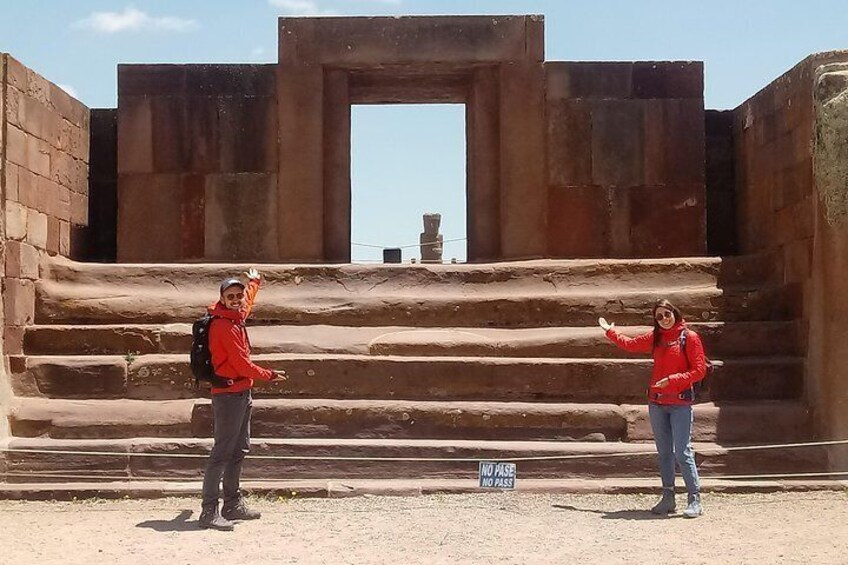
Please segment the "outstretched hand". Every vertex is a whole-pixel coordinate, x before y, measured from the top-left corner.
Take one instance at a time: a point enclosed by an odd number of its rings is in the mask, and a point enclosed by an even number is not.
[[[261,279],[261,274],[254,268],[252,268],[245,272],[246,277],[247,276],[249,280],[257,280]]]
[[[610,330],[610,329],[614,328],[614,323],[610,323],[603,317],[599,317],[598,322],[599,325],[605,332]]]

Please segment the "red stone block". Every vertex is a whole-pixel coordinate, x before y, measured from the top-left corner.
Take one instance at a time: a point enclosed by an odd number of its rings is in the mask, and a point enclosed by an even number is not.
[[[220,171],[219,140],[219,122],[217,97],[193,97],[188,100],[187,130],[188,172],[214,173]],[[248,145],[253,145],[256,141],[251,139]]]
[[[122,96],[119,102],[117,113],[118,126],[117,131],[117,173],[149,173],[154,171],[153,161],[152,118],[151,98],[138,96]]]
[[[705,116],[702,100],[646,100],[645,105],[645,164],[645,185],[664,185],[698,183],[704,182],[705,174]]]
[[[703,62],[687,61],[689,62],[637,62],[633,64],[633,96],[637,98],[678,98],[703,99],[704,83]]]
[[[6,64],[7,80],[10,85],[15,87],[20,91],[25,92],[27,87],[27,68],[13,57],[7,54],[5,56]]]
[[[60,220],[60,231],[59,248],[59,252],[62,256],[69,257],[70,255],[70,224],[68,221]]]
[[[27,136],[24,131],[8,123],[6,132],[7,136],[6,157],[7,160],[24,168],[28,168],[27,151],[28,143]]]
[[[34,322],[35,299],[35,287],[32,281],[8,277],[3,280],[4,311],[5,317],[5,324],[15,326],[21,326],[30,325]]]
[[[540,62],[544,60],[542,29],[534,16],[445,16],[441,17],[376,17],[367,19],[345,18],[279,18],[279,62],[284,65],[304,63],[319,63],[323,65],[376,64],[407,64],[437,61],[441,63],[455,63]]]
[[[50,82],[32,69],[27,68],[27,87],[26,92],[27,96],[36,100],[46,107],[50,107],[49,86]]]
[[[6,202],[6,236],[8,239],[23,240],[26,236],[27,231],[28,209],[24,206],[13,201]]]
[[[631,98],[633,64],[618,62],[557,62],[545,64],[547,90],[546,95],[548,100],[583,98],[603,98],[626,99]]]
[[[606,257],[608,252],[609,208],[608,192],[604,187],[592,186],[578,187],[551,187],[549,191],[548,218],[548,256],[554,258]]]
[[[181,212],[178,198],[181,188],[181,175],[159,175],[121,174],[118,179],[118,262],[159,262],[176,261],[180,259],[181,239]],[[215,227],[220,231],[221,223]],[[147,229],[137,229],[144,225]]]
[[[25,330],[25,328],[21,326],[5,326],[3,333],[3,349],[4,355],[13,356],[21,356],[24,352],[23,345]]]
[[[170,96],[172,97],[157,97],[152,100],[152,123],[153,171],[164,173],[168,172],[175,173],[190,172],[190,156],[189,114],[189,99],[185,97]],[[119,135],[122,128],[119,115]],[[123,150],[119,145],[119,152]]]
[[[37,210],[27,209],[27,224],[26,241],[31,244],[40,249],[45,249],[47,240],[47,215]]]
[[[25,94],[20,90],[9,85],[7,89],[6,102],[6,114],[8,123],[24,130],[26,120],[26,115]]]
[[[19,174],[20,168],[19,166],[7,161],[5,164],[5,176],[6,198],[9,200],[20,202],[19,197]]]
[[[70,192],[70,221],[73,225],[80,226],[84,226],[88,225],[88,200],[87,196],[79,194],[75,192]]]
[[[136,65],[118,64],[117,77],[119,103],[119,110],[126,96],[153,95],[163,95],[172,96],[184,94],[186,87],[186,65]]]
[[[547,114],[548,124],[547,138],[548,154],[548,183],[553,186],[568,186],[589,185],[592,181],[592,136],[591,109],[588,102],[581,100],[560,100],[553,102],[549,101]]]
[[[812,258],[813,238],[795,240],[789,243],[783,248],[784,264],[783,282],[788,283],[804,282],[810,278],[812,270]]]
[[[204,208],[205,259],[232,261],[236,260],[273,261],[277,254],[277,191],[276,174],[237,173],[232,174],[208,175],[205,180]],[[221,228],[228,225],[226,230]]]
[[[181,240],[180,259],[203,259],[205,251],[205,180],[204,175],[194,175],[184,175],[182,179],[182,187],[180,200],[181,226]]]
[[[225,172],[277,172],[277,100],[269,97],[228,97],[218,99],[220,147],[220,171]]]
[[[273,97],[276,89],[275,70],[275,64],[195,64],[185,66],[185,94],[192,96],[228,97],[232,96],[251,97],[256,96]]]
[[[15,278],[35,280],[39,278],[39,256],[36,248],[28,244],[16,241],[8,241],[6,246],[5,263],[5,276]]]
[[[51,215],[48,218],[48,223],[47,246],[46,248],[47,252],[54,255],[59,253],[60,245],[61,222],[59,218]]]
[[[592,162],[593,184],[610,187],[635,186],[643,184],[644,174],[644,102],[633,100],[592,100]]]
[[[674,257],[703,255],[706,251],[706,230],[705,197],[703,185],[678,185],[657,187],[638,187],[627,189],[627,196],[629,200],[631,251],[633,257]]]

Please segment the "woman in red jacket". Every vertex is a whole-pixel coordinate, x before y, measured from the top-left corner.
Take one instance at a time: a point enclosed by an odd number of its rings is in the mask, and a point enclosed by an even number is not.
[[[687,327],[679,310],[667,300],[661,299],[655,303],[653,310],[653,330],[632,339],[620,334],[603,318],[599,318],[599,324],[611,341],[628,352],[652,354],[654,362],[648,390],[649,415],[657,451],[663,490],[662,499],[650,510],[657,514],[673,513],[676,509],[674,494],[675,470],[675,460],[680,469],[688,491],[688,504],[682,515],[692,518],[702,515],[698,475],[691,443],[693,416],[694,384],[703,379],[706,373],[706,361],[700,337]]]

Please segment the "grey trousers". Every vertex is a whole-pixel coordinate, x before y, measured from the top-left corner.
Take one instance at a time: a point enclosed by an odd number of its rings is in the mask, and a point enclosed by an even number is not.
[[[220,496],[220,485],[223,478],[223,498],[225,507],[238,501],[240,495],[239,486],[243,460],[250,448],[250,422],[252,407],[252,396],[250,390],[237,393],[212,394],[212,403],[214,423],[214,444],[205,469],[202,494],[203,498],[202,503],[203,508],[217,507]]]

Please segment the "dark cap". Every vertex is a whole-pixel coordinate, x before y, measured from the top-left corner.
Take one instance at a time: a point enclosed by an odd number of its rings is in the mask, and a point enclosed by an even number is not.
[[[220,294],[223,295],[224,291],[228,288],[235,285],[241,286],[244,290],[245,285],[240,279],[236,278],[228,278],[221,283],[220,288]]]

